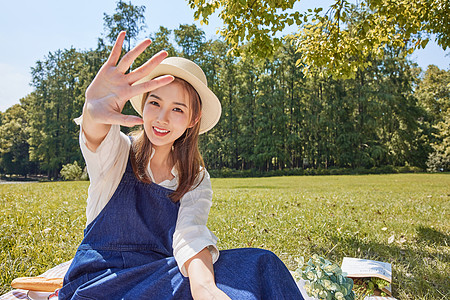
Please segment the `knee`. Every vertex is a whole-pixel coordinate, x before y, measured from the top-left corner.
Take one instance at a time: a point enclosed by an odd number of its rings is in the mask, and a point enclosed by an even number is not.
[[[284,264],[281,260],[276,254],[271,251],[263,249],[258,249],[259,263],[260,266],[266,269],[269,269],[273,271],[275,269],[282,269],[286,268]]]

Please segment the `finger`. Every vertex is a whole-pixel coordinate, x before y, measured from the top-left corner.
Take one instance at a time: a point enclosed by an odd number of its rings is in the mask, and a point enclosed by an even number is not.
[[[141,117],[130,115],[125,115],[117,112],[109,115],[108,122],[110,124],[116,124],[128,127],[132,127],[134,126],[143,124],[143,121]]]
[[[112,50],[108,59],[106,63],[114,66],[116,65],[120,57],[122,49],[123,42],[125,38],[126,33],[125,31],[121,31],[118,36]]]
[[[127,53],[126,53],[117,66],[118,71],[122,72],[120,73],[125,73],[130,67],[136,58],[151,44],[151,40],[150,39],[146,39],[140,43],[135,47]]]
[[[138,84],[132,87],[133,91],[132,89],[133,96],[140,95],[145,93],[151,91],[168,84],[172,82],[174,79],[174,77],[170,75],[163,75],[165,76],[158,77],[149,81],[143,82],[145,83]]]
[[[168,55],[169,54],[165,51],[163,50],[158,53],[154,55],[154,56],[141,66],[135,70],[127,74],[127,79],[130,84],[132,84],[148,75],[151,71],[165,59]]]

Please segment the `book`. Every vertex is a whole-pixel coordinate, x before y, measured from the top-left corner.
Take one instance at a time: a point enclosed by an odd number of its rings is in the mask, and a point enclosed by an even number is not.
[[[372,260],[355,258],[348,257],[344,257],[341,268],[343,272],[347,273],[347,277],[354,279],[359,278],[374,278],[372,277],[380,278],[389,282],[389,285],[382,289],[383,293],[384,292],[391,297],[378,297],[371,295],[367,295],[372,299],[378,299],[383,298],[394,299],[396,298],[392,298],[392,268],[390,263],[381,262]]]

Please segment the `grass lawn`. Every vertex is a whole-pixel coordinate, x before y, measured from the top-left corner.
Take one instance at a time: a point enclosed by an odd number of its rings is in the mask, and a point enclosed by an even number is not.
[[[340,264],[344,256],[373,259],[391,263],[393,268],[393,284],[394,296],[399,299],[450,299],[450,174],[396,174],[391,175],[335,176],[316,176],[231,179],[213,179],[214,201],[209,220],[209,227],[219,238],[219,248],[259,247],[275,251],[292,271],[296,268],[295,258],[301,256],[308,257],[316,253]],[[71,258],[81,240],[85,221],[84,213],[88,182],[58,182],[51,183],[0,184],[0,294],[8,291],[11,280],[20,276],[35,276],[54,266]]]

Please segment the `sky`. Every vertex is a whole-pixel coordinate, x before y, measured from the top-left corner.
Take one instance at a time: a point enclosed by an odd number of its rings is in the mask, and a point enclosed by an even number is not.
[[[49,0],[3,1],[0,16],[0,111],[4,112],[9,107],[19,102],[20,99],[32,91],[31,83],[31,68],[35,66],[36,61],[43,60],[48,53],[61,49],[67,49],[73,47],[79,50],[92,49],[96,47],[98,38],[103,35],[103,13],[113,15],[116,5],[116,0],[79,0],[75,1]],[[156,32],[160,25],[174,30],[181,24],[190,24],[194,23],[205,31],[206,38],[217,38],[216,31],[222,25],[217,15],[210,19],[210,24],[201,26],[198,21],[194,21],[193,12],[189,7],[186,0],[130,0],[135,5],[146,5],[145,19],[147,24],[146,37],[149,33]],[[450,70],[450,50],[444,51],[434,43],[430,43],[425,49],[416,51],[411,57],[424,71],[429,64],[434,64],[443,69]],[[301,11],[320,6],[327,6],[332,0],[303,0],[295,8]],[[296,28],[292,27],[284,33],[294,32]]]

